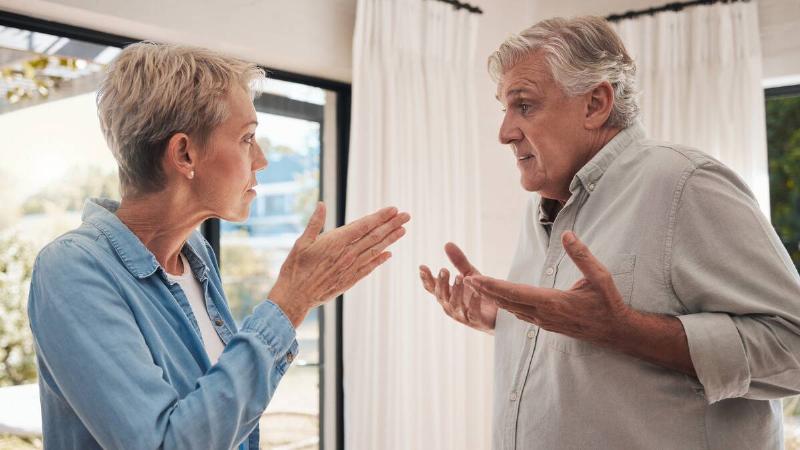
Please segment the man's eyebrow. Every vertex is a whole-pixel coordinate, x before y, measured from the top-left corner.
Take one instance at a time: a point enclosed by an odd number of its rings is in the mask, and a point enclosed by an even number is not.
[[[254,120],[250,121],[244,125],[243,124],[242,128],[246,128],[250,126],[250,125],[254,125],[258,126],[258,122],[257,120]]]
[[[506,94],[506,98],[510,98],[520,96],[523,94],[533,94],[536,92],[532,89],[527,87],[520,87],[509,90]],[[498,101],[503,102],[496,93],[495,97]]]

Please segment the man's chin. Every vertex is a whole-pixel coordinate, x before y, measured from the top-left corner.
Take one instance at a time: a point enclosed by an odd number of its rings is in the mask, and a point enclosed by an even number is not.
[[[520,183],[523,189],[529,192],[536,192],[540,190],[542,186],[537,180],[532,180],[528,179],[523,175],[520,179]]]

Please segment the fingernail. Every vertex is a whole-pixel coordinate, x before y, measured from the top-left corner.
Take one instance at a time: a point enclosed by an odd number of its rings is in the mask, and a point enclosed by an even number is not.
[[[570,244],[574,243],[576,239],[574,233],[571,231],[569,231],[565,233],[564,239],[565,243]]]

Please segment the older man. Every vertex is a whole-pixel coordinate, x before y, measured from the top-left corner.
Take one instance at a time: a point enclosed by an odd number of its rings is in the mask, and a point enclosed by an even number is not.
[[[698,150],[646,140],[637,118],[634,82],[635,66],[618,37],[601,18],[545,20],[504,42],[488,61],[498,84],[498,99],[506,109],[499,139],[513,149],[524,189],[537,193],[527,204],[517,251],[507,282],[481,276],[453,243],[445,249],[461,273],[451,287],[446,269],[435,279],[426,266],[420,269],[424,286],[435,295],[449,315],[469,326],[496,334],[496,366],[493,445],[495,449],[646,448],[782,449],[780,398],[800,392],[800,279],[786,252],[746,185],[724,165]]]

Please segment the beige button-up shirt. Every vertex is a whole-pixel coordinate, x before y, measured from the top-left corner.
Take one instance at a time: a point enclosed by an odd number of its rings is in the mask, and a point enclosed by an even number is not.
[[[582,276],[561,245],[560,234],[573,229],[611,273],[626,302],[634,309],[679,317],[685,329],[698,379],[589,343],[540,329],[501,310],[496,321],[496,362],[493,445],[494,449],[782,449],[782,419],[780,398],[800,393],[800,278],[782,244],[745,184],[728,168],[700,151],[645,139],[643,129],[638,124],[621,131],[572,179],[571,198],[554,218],[549,203],[534,195],[528,205],[509,281],[566,290]]]

